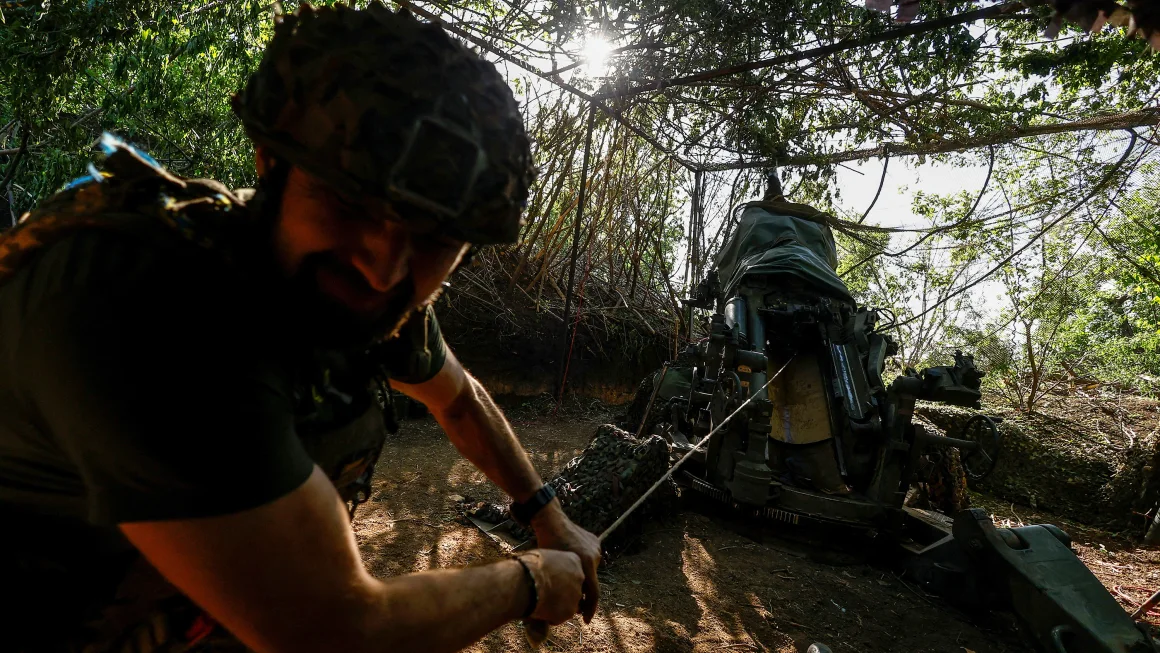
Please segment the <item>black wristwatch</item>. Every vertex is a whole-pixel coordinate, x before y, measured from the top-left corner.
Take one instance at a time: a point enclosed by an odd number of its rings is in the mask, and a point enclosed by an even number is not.
[[[513,502],[510,506],[509,511],[512,518],[518,523],[525,527],[529,526],[533,517],[557,496],[554,489],[551,485],[545,484],[531,498],[524,502]]]

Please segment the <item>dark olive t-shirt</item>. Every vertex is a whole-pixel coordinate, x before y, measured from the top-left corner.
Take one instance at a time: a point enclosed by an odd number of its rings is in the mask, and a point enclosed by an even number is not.
[[[292,383],[295,348],[266,289],[224,262],[216,252],[191,244],[161,224],[129,232],[92,229],[73,234],[39,252],[27,265],[0,286],[0,524],[0,592],[20,601],[23,609],[6,613],[4,628],[29,628],[29,620],[51,614],[54,621],[109,591],[135,554],[115,526],[125,522],[203,517],[232,513],[268,503],[303,484],[314,465],[296,434]],[[432,377],[442,365],[446,351],[431,312],[384,350],[403,365],[389,372],[414,384]],[[426,348],[415,356],[414,342]]]

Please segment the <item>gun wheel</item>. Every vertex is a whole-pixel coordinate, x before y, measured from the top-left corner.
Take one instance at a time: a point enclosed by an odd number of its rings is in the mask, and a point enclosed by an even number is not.
[[[961,450],[961,462],[969,480],[978,481],[989,475],[993,470],[1000,452],[1001,439],[996,424],[990,417],[983,415],[974,415],[964,425],[959,438],[972,442],[978,445],[972,450]]]

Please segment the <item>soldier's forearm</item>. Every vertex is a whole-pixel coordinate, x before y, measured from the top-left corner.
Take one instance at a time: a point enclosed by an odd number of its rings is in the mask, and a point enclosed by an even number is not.
[[[287,495],[256,508],[221,516],[121,524],[121,531],[166,578],[253,650],[270,653],[424,651],[456,651],[504,623],[524,615],[532,595],[523,569],[517,561],[506,561],[462,569],[430,571],[380,580],[373,579],[363,566],[346,510],[326,475],[317,466],[304,484]]]
[[[467,374],[466,382],[457,397],[442,410],[435,413],[436,418],[458,451],[506,493],[517,501],[526,501],[542,486],[543,482],[502,412],[479,382]]]
[[[370,652],[391,651],[456,651],[478,640],[491,631],[523,614],[527,606],[529,595],[521,565],[512,559],[496,563],[463,569],[430,571],[387,579],[370,628],[361,641],[358,650]]]

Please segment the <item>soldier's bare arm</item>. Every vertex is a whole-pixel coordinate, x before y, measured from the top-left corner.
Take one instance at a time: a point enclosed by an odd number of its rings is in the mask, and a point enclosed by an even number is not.
[[[527,501],[542,487],[543,483],[507,420],[484,387],[463,368],[452,352],[448,349],[445,363],[436,375],[425,383],[407,384],[392,380],[391,386],[426,405],[458,450],[490,479],[516,501]],[[599,594],[596,572],[600,559],[600,546],[596,536],[575,525],[563,512],[558,500],[554,499],[532,519],[539,546],[573,551],[579,554],[585,569],[585,597],[583,608],[585,620],[590,621],[595,611]]]
[[[524,615],[532,596],[521,563],[512,560],[462,569],[430,571],[378,581],[364,569],[345,510],[327,477],[318,468],[300,488],[264,506],[230,515],[199,519],[121,524],[122,532],[166,577],[250,647],[260,652],[287,653],[323,651],[455,651],[473,642],[500,625]],[[539,600],[534,617],[557,624],[576,613],[583,574],[578,556],[567,552],[543,551],[526,559],[536,577]]]
[[[452,352],[448,349],[445,362],[436,375],[428,381],[417,384],[408,384],[392,379],[390,385],[408,396],[424,404],[444,429],[454,446],[515,501],[526,501],[538,491],[543,483],[500,409],[495,404],[485,388],[464,369]]]

